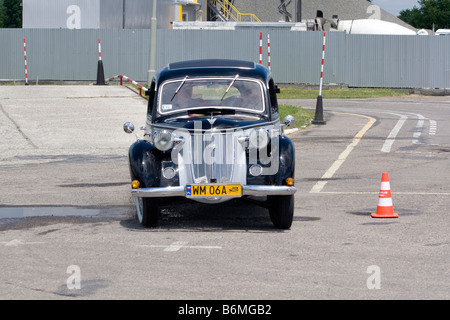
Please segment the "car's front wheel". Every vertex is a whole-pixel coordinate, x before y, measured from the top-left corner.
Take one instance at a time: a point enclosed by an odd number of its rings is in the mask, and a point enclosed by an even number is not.
[[[159,201],[160,200],[152,198],[144,198],[136,197],[136,208],[138,221],[145,227],[155,227],[159,224],[160,216],[161,210],[160,212]]]
[[[268,196],[269,208],[269,212],[271,220],[275,227],[279,229],[289,229],[292,224],[294,212],[294,195],[283,195],[281,196]]]

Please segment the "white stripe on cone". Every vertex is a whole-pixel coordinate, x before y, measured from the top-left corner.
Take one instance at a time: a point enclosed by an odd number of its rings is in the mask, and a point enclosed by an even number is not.
[[[389,207],[393,206],[392,198],[379,198],[378,205],[378,206],[385,207]]]

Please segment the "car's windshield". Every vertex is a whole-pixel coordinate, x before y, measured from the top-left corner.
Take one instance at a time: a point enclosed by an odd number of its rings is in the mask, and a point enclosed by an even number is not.
[[[259,81],[250,79],[242,79],[236,76],[231,78],[213,78],[192,79],[186,78],[173,81],[167,81],[161,87],[159,95],[158,108],[159,113],[166,114],[191,109],[222,108],[254,112],[264,112],[264,99],[262,85]]]

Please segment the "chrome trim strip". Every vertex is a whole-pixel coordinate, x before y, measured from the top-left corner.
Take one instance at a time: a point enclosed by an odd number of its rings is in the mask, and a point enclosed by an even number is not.
[[[176,187],[161,187],[149,188],[133,189],[131,190],[131,194],[136,197],[169,197],[184,196],[186,195],[185,188],[184,186],[180,186]]]
[[[279,195],[292,195],[296,192],[296,188],[293,186],[276,186],[254,185],[242,185],[242,196],[256,196]],[[132,189],[131,192],[132,196],[137,197],[175,197],[179,196],[184,197],[186,196],[185,186],[179,186],[177,187],[160,187],[150,188]]]
[[[271,121],[267,120],[260,120],[262,121],[251,125],[233,127],[221,129],[214,128],[212,129],[202,129],[202,131],[209,132],[213,130],[219,130],[222,132],[231,132],[237,130],[244,130],[261,127],[268,126],[276,126],[277,124],[281,124],[280,119],[276,119]],[[196,129],[188,129],[181,127],[177,127],[173,125],[167,124],[154,123],[150,126],[155,130],[159,129],[178,130],[184,130],[191,133],[196,131],[194,130]]]
[[[296,192],[296,188],[293,186],[286,186],[254,185],[244,185],[246,186],[242,186],[243,191],[243,195],[255,196],[276,195],[292,195]]]
[[[254,82],[258,84],[263,98],[263,110],[254,110],[247,108],[242,108],[245,110],[252,113],[257,114],[262,114],[266,112],[267,104],[265,92],[267,89],[264,82],[262,80],[251,78],[245,77],[241,77],[238,81],[247,81]],[[234,81],[233,77],[225,76],[227,77],[220,77],[202,77],[184,78],[184,80],[180,78],[177,79],[167,80],[160,84],[160,90],[162,91],[165,85],[175,82],[181,82],[185,80],[187,82],[212,81],[217,80],[229,80]],[[157,107],[157,112],[163,116],[177,113],[181,111],[189,110],[189,108],[186,108],[178,110],[165,112],[162,111],[162,92],[159,92],[158,96]],[[221,108],[232,110],[236,109],[233,107],[226,107],[222,106]],[[205,109],[212,107],[213,106],[206,106],[202,108]]]

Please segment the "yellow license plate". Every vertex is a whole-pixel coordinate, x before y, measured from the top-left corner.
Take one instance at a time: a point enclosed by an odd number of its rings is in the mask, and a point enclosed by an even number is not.
[[[198,184],[194,185],[186,185],[186,196],[189,197],[240,197],[242,193],[242,189],[240,184]]]

